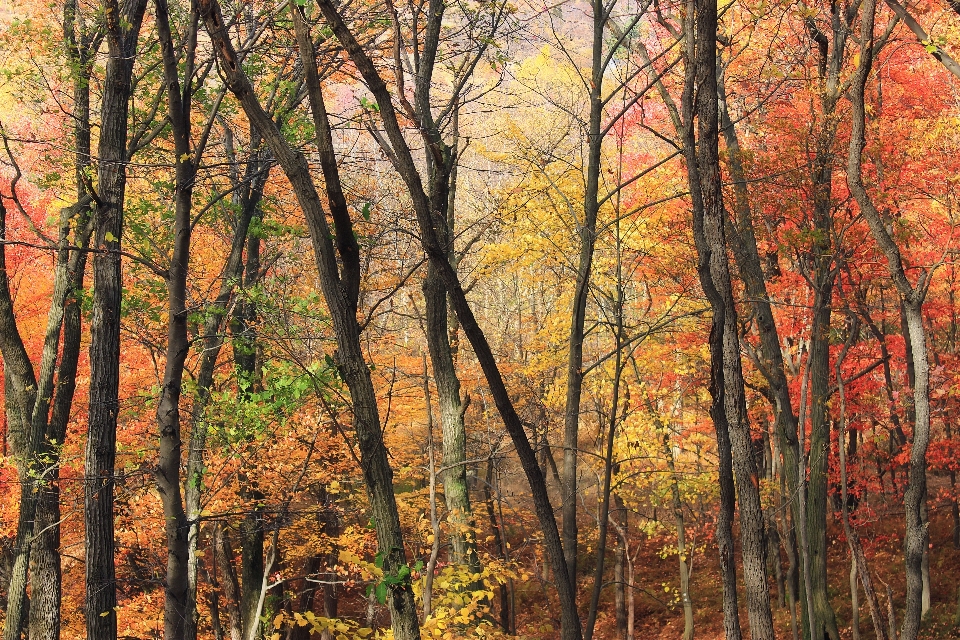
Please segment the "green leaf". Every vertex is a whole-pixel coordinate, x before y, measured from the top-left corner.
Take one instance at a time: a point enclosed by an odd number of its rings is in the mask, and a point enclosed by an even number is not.
[[[117,237],[112,234],[111,232],[107,231],[104,236],[105,241],[110,242],[116,242],[118,241]]]
[[[386,601],[387,589],[386,583],[382,582],[377,585],[375,590],[377,601],[381,604],[385,604]]]
[[[362,208],[361,213],[365,221],[369,221],[371,216],[371,207],[370,203],[365,203]]]

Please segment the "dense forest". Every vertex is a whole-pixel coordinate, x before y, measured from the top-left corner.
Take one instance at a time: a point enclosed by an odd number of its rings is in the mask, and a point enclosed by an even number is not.
[[[0,358],[2,365],[0,575],[3,639],[328,640],[445,638],[911,640],[960,635],[960,343],[960,62],[960,4],[955,0],[254,0],[10,0],[0,3]]]

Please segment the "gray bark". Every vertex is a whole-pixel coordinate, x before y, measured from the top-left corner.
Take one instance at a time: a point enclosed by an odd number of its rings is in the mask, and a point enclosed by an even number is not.
[[[737,318],[732,292],[726,246],[719,161],[719,127],[717,69],[717,0],[689,0],[685,26],[687,67],[682,103],[684,133],[682,141],[693,208],[693,229],[698,258],[698,275],[713,312],[713,324],[710,338],[711,354],[711,393],[715,401],[711,410],[718,436],[718,451],[722,463],[726,456],[724,439],[729,436],[740,515],[743,568],[751,635],[755,640],[773,639],[774,633],[766,570],[764,522],[759,498],[758,477],[747,420]],[[724,616],[727,639],[740,638],[739,624],[725,576]],[[727,532],[718,531],[722,554]],[[721,501],[725,480],[721,474]],[[725,509],[722,504],[721,511],[732,512],[732,504]],[[723,570],[732,574],[732,566]]]
[[[865,144],[865,88],[873,65],[875,0],[868,0],[864,5],[861,27],[861,58],[851,85],[852,125],[847,172],[847,183],[869,226],[873,237],[885,257],[890,275],[900,296],[908,329],[915,376],[913,400],[915,419],[913,443],[910,454],[907,488],[904,497],[906,524],[904,547],[907,586],[903,626],[900,635],[905,640],[914,640],[918,637],[923,605],[923,556],[927,545],[928,531],[922,520],[926,504],[926,454],[930,436],[929,368],[925,330],[922,319],[922,307],[930,281],[930,273],[923,269],[915,286],[908,280],[900,250],[865,187],[862,175],[862,157]]]

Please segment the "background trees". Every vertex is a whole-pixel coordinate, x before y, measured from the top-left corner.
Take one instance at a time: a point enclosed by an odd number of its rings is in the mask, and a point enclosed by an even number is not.
[[[753,637],[844,637],[866,605],[876,636],[939,637],[955,627],[957,512],[954,411],[957,334],[954,258],[956,119],[949,35],[958,15],[947,6],[811,5],[621,2],[543,6],[502,2],[232,3],[127,2],[16,5],[2,14],[0,349],[4,371],[4,480],[12,488],[0,507],[5,637],[332,638],[349,637],[550,637],[743,636],[739,598]],[[946,34],[918,38],[916,15]]]

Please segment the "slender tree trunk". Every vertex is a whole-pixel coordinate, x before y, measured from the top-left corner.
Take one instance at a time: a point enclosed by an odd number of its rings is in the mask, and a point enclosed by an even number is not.
[[[259,207],[270,166],[260,148],[260,136],[253,130],[250,137],[251,155],[242,182],[249,187],[242,189],[239,174],[233,185],[237,189],[233,203],[240,211],[229,253],[224,265],[219,292],[205,315],[202,338],[203,349],[196,381],[196,392],[193,401],[190,437],[188,448],[184,494],[186,518],[190,528],[188,536],[188,606],[196,610],[197,572],[199,561],[197,554],[200,535],[201,501],[203,487],[204,457],[209,426],[204,417],[204,412],[209,401],[215,368],[224,342],[224,327],[228,314],[226,309],[243,274],[243,251],[253,219],[260,215]],[[226,128],[224,144],[229,156],[234,160],[232,133]]]
[[[677,545],[680,575],[680,595],[684,613],[684,625],[683,640],[693,640],[694,632],[693,606],[690,594],[690,568],[688,562],[688,552],[686,546],[686,527],[672,447],[670,446],[668,434],[664,432],[663,437],[663,449],[667,462],[670,475],[670,487],[674,517],[676,521],[678,547]]]
[[[361,464],[385,572],[395,574],[406,565],[406,556],[393,487],[392,471],[382,437],[376,393],[360,345],[360,329],[357,319],[360,273],[359,249],[340,181],[330,128],[320,87],[311,37],[298,7],[290,5],[304,66],[305,80],[316,132],[316,139],[328,203],[336,229],[331,229],[305,157],[291,146],[262,107],[240,65],[240,60],[226,30],[217,0],[200,0],[201,13],[216,50],[227,85],[238,99],[251,123],[261,132],[287,176],[305,215],[312,241],[323,293],[329,309],[337,341],[337,366],[350,394],[354,418],[353,423],[361,456]],[[387,591],[394,635],[399,640],[419,639],[419,625],[411,585],[404,580]]]
[[[229,536],[222,523],[216,522],[213,528],[213,548],[216,560],[221,570],[222,576],[222,583],[228,617],[230,640],[243,640],[243,625],[240,610],[240,588],[233,562],[233,552],[230,542]]]
[[[85,206],[68,217],[61,217],[60,237],[68,237],[71,225],[75,230],[73,244],[81,250],[58,255],[58,269],[66,268],[69,285],[63,305],[61,357],[56,370],[56,388],[52,411],[42,442],[42,455],[48,462],[44,485],[40,490],[33,533],[31,577],[32,595],[30,610],[29,637],[34,640],[59,640],[61,628],[62,577],[60,547],[60,447],[64,444],[76,386],[76,378],[81,345],[81,304],[78,293],[82,291],[87,254],[92,225],[89,207]],[[78,202],[90,201],[84,181],[91,158],[90,115],[90,51],[96,48],[96,39],[87,31],[77,26],[77,2],[69,0],[64,4],[63,30],[67,56],[73,66],[73,101],[75,182]]]
[[[488,519],[494,539],[494,546],[498,552],[498,557],[502,560],[507,560],[507,548],[496,513],[494,505],[494,461],[491,457],[487,462],[484,486],[484,496]],[[513,613],[508,586],[502,583],[499,587],[499,609],[500,625],[503,631],[509,634],[513,634]]]
[[[583,347],[587,300],[589,295],[597,225],[600,164],[602,144],[601,123],[603,112],[601,93],[603,82],[604,27],[607,21],[607,10],[602,0],[591,0],[593,33],[591,47],[592,55],[587,142],[587,162],[583,209],[583,221],[578,230],[580,250],[578,260],[568,342],[566,402],[564,412],[564,447],[562,485],[562,540],[567,571],[573,592],[577,590],[578,526],[577,517],[579,427],[583,378]],[[592,634],[592,626],[588,621],[586,638]]]
[[[915,286],[907,278],[900,251],[862,182],[862,156],[865,143],[865,89],[873,62],[873,39],[875,0],[869,0],[864,4],[861,28],[861,50],[859,64],[851,86],[852,124],[847,173],[847,183],[869,225],[871,233],[885,257],[891,277],[900,295],[909,336],[915,376],[913,403],[915,414],[914,437],[909,459],[907,487],[904,497],[906,527],[904,545],[904,556],[906,568],[906,602],[901,637],[905,640],[914,640],[918,637],[923,607],[923,555],[927,547],[928,531],[922,520],[926,497],[926,456],[930,435],[929,370],[925,330],[922,319],[922,307],[930,281],[930,273],[923,269]]]
[[[612,494],[615,512],[617,537],[617,546],[615,556],[614,578],[615,582],[615,611],[617,635],[618,640],[626,640],[627,634],[627,619],[626,568],[629,550],[626,545],[625,533],[628,522],[626,507],[618,492]]]
[[[195,590],[191,589],[189,538],[191,527],[187,517],[181,491],[182,438],[179,405],[182,394],[184,367],[190,344],[188,335],[186,299],[192,229],[192,207],[193,189],[205,138],[195,143],[191,138],[192,73],[194,68],[198,23],[195,7],[182,61],[185,67],[185,81],[181,87],[177,58],[170,26],[167,0],[155,0],[157,30],[161,47],[170,121],[174,143],[175,165],[173,251],[167,277],[168,308],[167,345],[164,372],[157,412],[159,435],[159,458],[154,474],[163,505],[167,553],[164,610],[164,635],[167,640],[196,637],[196,611]]]
[[[426,311],[426,327],[428,348],[430,352],[439,402],[443,444],[443,454],[442,471],[444,495],[451,525],[451,561],[464,566],[473,573],[478,572],[480,567],[472,530],[474,526],[466,474],[466,437],[464,421],[465,404],[461,401],[460,382],[455,370],[448,330],[447,296],[446,291],[435,269],[429,265],[423,287]]]

